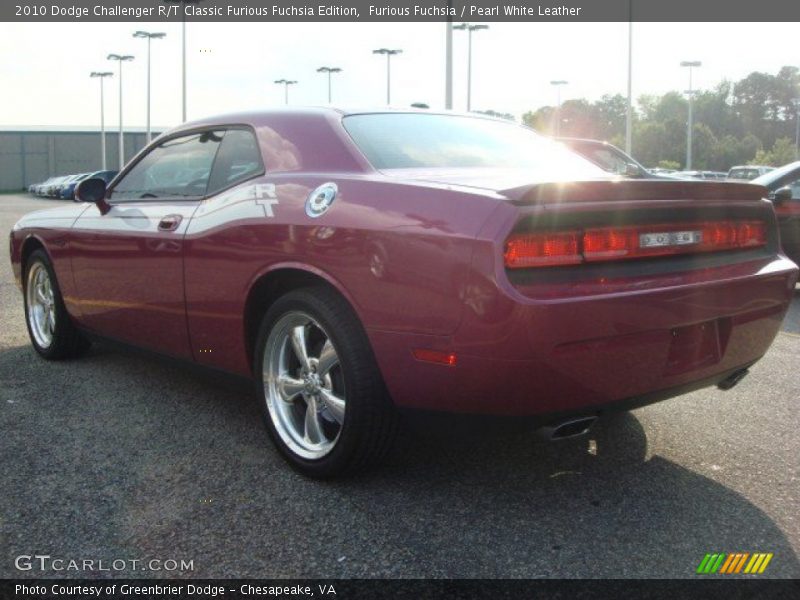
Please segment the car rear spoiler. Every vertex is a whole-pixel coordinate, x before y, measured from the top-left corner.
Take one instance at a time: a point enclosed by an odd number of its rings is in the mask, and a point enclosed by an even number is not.
[[[702,181],[636,180],[622,179],[572,182],[556,182],[515,187],[499,192],[517,205],[550,204],[554,203],[660,200],[698,200],[757,201],[768,196],[767,187],[750,183],[741,183]]]

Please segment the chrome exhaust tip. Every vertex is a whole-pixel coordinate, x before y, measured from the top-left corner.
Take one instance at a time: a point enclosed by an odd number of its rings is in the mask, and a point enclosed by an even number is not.
[[[746,368],[737,371],[732,374],[725,379],[721,381],[717,384],[718,389],[725,391],[730,390],[740,382],[750,371]]]
[[[566,420],[552,425],[543,427],[538,430],[539,435],[548,440],[552,441],[573,438],[587,434],[597,419],[597,415],[596,416],[583,417]]]

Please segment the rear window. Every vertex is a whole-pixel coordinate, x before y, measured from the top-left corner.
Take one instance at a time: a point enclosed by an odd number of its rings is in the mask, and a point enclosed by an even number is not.
[[[539,169],[551,167],[559,171],[567,170],[597,176],[603,173],[599,168],[558,144],[516,124],[479,118],[443,115],[406,113],[394,114],[377,114],[353,115],[343,118],[343,125],[370,163],[377,169],[440,168],[532,168]]]

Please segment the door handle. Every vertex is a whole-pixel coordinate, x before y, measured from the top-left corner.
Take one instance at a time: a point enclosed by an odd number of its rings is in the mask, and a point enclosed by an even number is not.
[[[158,227],[159,231],[175,231],[178,227],[182,220],[182,216],[178,214],[171,214],[163,217],[159,222]]]

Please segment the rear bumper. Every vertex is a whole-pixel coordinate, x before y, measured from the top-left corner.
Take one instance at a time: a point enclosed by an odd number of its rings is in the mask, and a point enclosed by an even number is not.
[[[799,274],[795,265],[782,257],[730,267],[710,281],[670,278],[671,286],[636,291],[635,286],[624,292],[537,301],[500,284],[478,294],[484,301],[465,299],[465,315],[455,336],[446,338],[420,335],[370,331],[370,337],[392,398],[401,407],[460,413],[527,416],[592,412],[617,403],[646,398],[662,399],[720,381],[738,369],[752,364],[766,352],[779,329]],[[417,347],[457,352],[457,364],[451,367],[417,361],[410,352]]]

